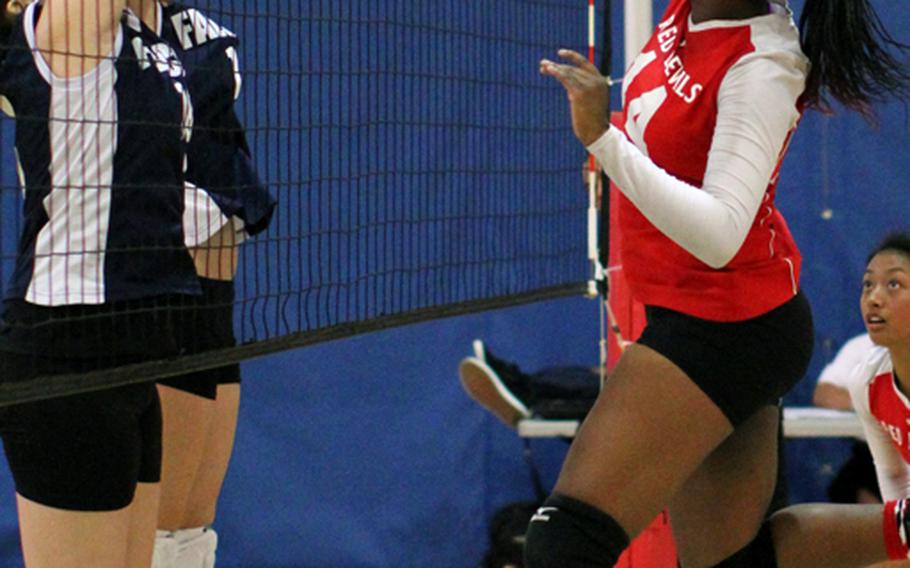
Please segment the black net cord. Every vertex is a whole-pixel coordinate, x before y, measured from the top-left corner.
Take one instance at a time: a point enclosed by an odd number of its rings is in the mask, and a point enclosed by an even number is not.
[[[581,295],[587,287],[583,282],[549,289],[538,290],[523,294],[434,307],[377,318],[367,321],[331,326],[309,332],[301,332],[248,343],[229,348],[213,350],[202,353],[123,366],[85,373],[43,376],[25,381],[0,383],[0,407],[146,382],[245,361],[259,357],[320,343],[427,321],[516,306],[553,299]]]

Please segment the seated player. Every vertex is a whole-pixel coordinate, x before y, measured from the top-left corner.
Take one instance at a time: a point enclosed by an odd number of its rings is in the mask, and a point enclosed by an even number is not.
[[[903,542],[893,540],[886,545],[897,555],[906,547],[907,528],[910,523],[910,512],[904,507],[895,506],[895,501],[910,496],[910,449],[907,444],[910,433],[910,368],[910,233],[891,235],[871,254],[863,280],[860,304],[863,319],[872,341],[876,346],[856,370],[850,393],[854,408],[862,421],[875,466],[882,497],[887,501],[886,514],[897,520]]]
[[[864,333],[849,340],[843,345],[834,358],[821,372],[813,394],[813,401],[816,406],[835,410],[852,411],[853,407],[850,398],[850,380],[855,376],[854,369],[864,361],[875,347],[868,334]],[[867,444],[857,440],[852,447],[850,457],[837,474],[828,489],[829,500],[836,503],[880,503],[881,499],[872,458]]]
[[[523,372],[518,365],[495,356],[484,342],[478,339],[472,345],[474,356],[463,359],[459,366],[459,375],[464,389],[472,398],[506,425],[514,428],[519,420],[530,417],[535,414],[551,418],[567,418],[582,419],[587,413],[597,396],[600,386],[600,375],[597,369],[584,366],[561,366],[547,368],[531,374]]]

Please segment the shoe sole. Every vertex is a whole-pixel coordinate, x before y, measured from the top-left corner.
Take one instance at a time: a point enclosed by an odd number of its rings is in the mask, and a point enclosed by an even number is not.
[[[531,413],[525,405],[513,395],[499,379],[494,371],[484,362],[474,357],[470,357],[463,360],[459,366],[459,376],[464,389],[472,398],[510,428],[515,428],[519,420],[530,417]]]

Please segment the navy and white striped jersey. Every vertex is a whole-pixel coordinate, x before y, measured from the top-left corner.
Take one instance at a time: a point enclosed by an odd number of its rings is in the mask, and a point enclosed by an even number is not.
[[[242,125],[234,109],[234,103],[239,95],[242,83],[237,52],[239,41],[234,33],[210,19],[196,9],[175,3],[162,8],[159,3],[158,24],[159,36],[174,48],[183,63],[195,112],[194,135],[190,144],[184,221],[187,246],[200,245],[233,218],[249,234],[256,234],[268,226],[276,203],[260,180],[253,166]]]
[[[44,306],[105,303],[170,294],[198,294],[200,290],[191,258],[186,250],[182,225],[186,151],[192,132],[193,113],[181,63],[172,49],[144,27],[133,13],[125,10],[116,38],[114,52],[84,77],[57,77],[36,47],[35,32],[42,3],[30,4],[19,20],[0,63],[0,104],[16,121],[16,151],[24,197],[23,220],[15,269],[6,297]]]

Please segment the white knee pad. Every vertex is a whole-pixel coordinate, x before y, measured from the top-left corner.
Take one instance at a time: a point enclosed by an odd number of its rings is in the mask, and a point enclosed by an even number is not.
[[[209,527],[175,530],[173,536],[177,546],[177,553],[173,568],[214,568],[218,540],[216,531]]]
[[[173,532],[157,530],[156,534],[151,568],[174,568],[177,559],[179,546]]]

